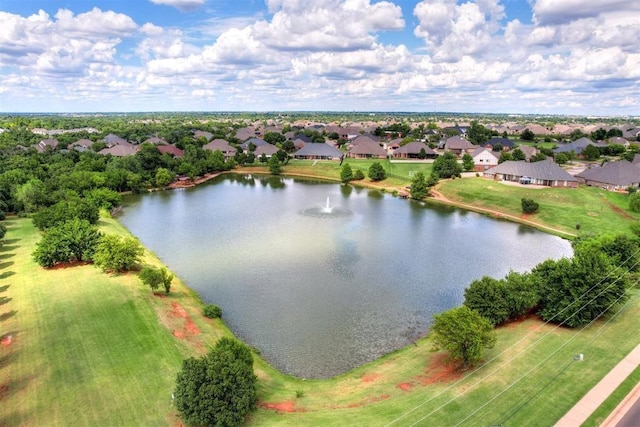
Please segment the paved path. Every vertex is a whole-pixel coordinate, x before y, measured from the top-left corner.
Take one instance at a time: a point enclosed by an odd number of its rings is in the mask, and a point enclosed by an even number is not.
[[[631,373],[636,367],[640,366],[640,344],[622,360],[597,384],[563,417],[556,423],[555,427],[573,427],[581,425],[610,395]],[[620,418],[624,417],[627,411],[620,411]],[[630,399],[630,403],[629,408],[634,405],[635,399]],[[589,363],[586,357],[584,361],[579,363]],[[634,391],[640,392],[637,387]],[[615,412],[620,408],[616,408]]]

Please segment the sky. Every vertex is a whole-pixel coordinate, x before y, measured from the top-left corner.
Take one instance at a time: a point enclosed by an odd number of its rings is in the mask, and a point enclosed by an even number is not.
[[[447,112],[624,116],[640,116],[640,0],[245,0],[0,0],[0,112],[254,111],[360,111]]]

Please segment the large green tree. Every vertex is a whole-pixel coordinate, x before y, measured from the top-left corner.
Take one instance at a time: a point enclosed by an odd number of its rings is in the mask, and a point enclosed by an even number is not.
[[[92,260],[99,240],[101,236],[96,227],[84,219],[74,218],[50,228],[43,236],[37,244],[32,256],[37,263],[44,267],[52,267],[57,264],[70,262],[83,261],[87,262]]]
[[[548,260],[535,267],[532,272],[540,282],[540,315],[545,320],[573,327],[582,326],[608,313],[628,299],[627,289],[629,284],[627,272],[614,266],[610,257],[596,248],[590,247],[577,247],[573,259]]]
[[[351,167],[348,163],[346,163],[342,166],[340,174],[340,178],[343,183],[347,183],[352,180],[354,179],[353,171]]]
[[[462,156],[463,166],[464,170],[467,171],[471,171],[473,170],[475,166],[473,158],[470,154],[466,153]]]
[[[412,199],[421,200],[429,195],[429,187],[427,183],[427,180],[423,172],[419,172],[414,175],[412,181],[410,191],[410,195]]]
[[[493,348],[497,340],[496,334],[490,321],[483,317],[476,311],[471,309],[464,304],[435,316],[430,334],[432,338],[435,350],[443,350],[449,352],[450,359],[459,362],[463,368],[475,365],[482,360],[484,348]]]
[[[194,425],[219,426],[237,426],[242,424],[247,414],[255,409],[257,401],[256,377],[253,370],[253,359],[250,349],[245,345],[235,340],[224,337],[203,357],[199,359],[192,358],[186,359],[183,363],[182,369],[177,376],[175,394],[175,404],[184,422]]]
[[[442,155],[437,157],[434,162],[432,171],[437,174],[438,177],[444,179],[454,177],[459,177],[462,171],[462,166],[458,163],[457,158],[452,152],[447,152]]]

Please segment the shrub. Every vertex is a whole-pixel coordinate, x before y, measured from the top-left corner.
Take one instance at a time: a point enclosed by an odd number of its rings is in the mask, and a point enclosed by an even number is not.
[[[345,163],[342,167],[340,175],[341,180],[343,183],[347,183],[350,181],[354,178],[353,173],[353,171],[351,167],[348,163]]]
[[[151,287],[152,291],[156,291],[160,286],[163,286],[167,295],[170,291],[171,282],[174,276],[167,271],[164,267],[159,269],[148,265],[143,267],[139,274],[139,279],[145,284]]]
[[[214,304],[207,304],[203,309],[203,315],[206,317],[214,319],[215,318],[220,318],[222,314],[222,312],[221,308]]]
[[[368,173],[368,177],[373,181],[381,181],[385,179],[386,179],[386,172],[382,165],[378,162],[374,162],[370,167]]]
[[[132,237],[128,237],[122,238],[116,235],[110,234],[102,236],[96,248],[94,259],[94,264],[104,271],[121,272],[130,270],[138,263],[144,252],[144,249],[138,240]]]
[[[629,206],[632,212],[640,212],[640,192],[634,192],[636,193],[629,194],[628,199],[629,197]]]
[[[539,204],[533,200],[532,199],[528,199],[522,198],[521,200],[521,204],[523,213],[530,214],[535,213],[537,212],[539,208]]]
[[[257,380],[253,370],[253,359],[250,349],[239,341],[223,337],[207,355],[199,359],[191,358],[184,360],[182,370],[177,374],[175,394],[175,405],[185,423],[193,425],[228,426],[237,426],[242,424],[247,414],[255,409],[258,397],[256,384]]]
[[[365,178],[363,171],[359,169],[356,169],[354,173],[354,175],[353,179],[356,180],[361,180]]]

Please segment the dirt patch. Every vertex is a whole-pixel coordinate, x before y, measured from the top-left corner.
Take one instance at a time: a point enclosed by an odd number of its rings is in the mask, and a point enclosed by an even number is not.
[[[172,310],[168,313],[174,317],[183,318],[188,318],[189,316],[186,310],[177,302],[171,302]]]
[[[13,335],[9,334],[5,335],[3,335],[0,339],[0,344],[6,347],[10,346],[12,344],[13,340]]]
[[[2,401],[9,391],[9,386],[6,384],[0,384],[0,401]]]
[[[395,386],[397,387],[404,391],[409,391],[413,388],[413,384],[409,383],[400,383]]]
[[[439,354],[434,357],[429,364],[424,375],[420,375],[416,377],[416,380],[423,385],[428,385],[438,383],[444,383],[454,381],[461,378],[461,373],[457,370],[455,365],[447,360],[447,355],[443,353],[444,354]]]
[[[283,401],[285,402],[274,403],[270,403],[264,402],[259,404],[260,407],[267,409],[274,410],[278,412],[284,412],[289,413],[296,412],[295,403],[294,401]]]
[[[188,318],[185,324],[184,328],[187,333],[191,335],[196,335],[200,333],[200,330],[190,318]]]
[[[185,338],[185,336],[184,332],[178,330],[174,330],[172,333],[172,335],[178,338]]]
[[[362,381],[366,383],[375,381],[379,379],[383,375],[377,374],[364,374],[362,377]]]
[[[626,219],[634,220],[635,218],[621,208],[608,201],[607,202],[608,206],[617,214],[622,217]]]
[[[69,268],[80,266],[88,265],[91,263],[84,261],[73,261],[75,262],[59,263],[51,267],[49,267],[45,268],[45,269],[50,271]]]

